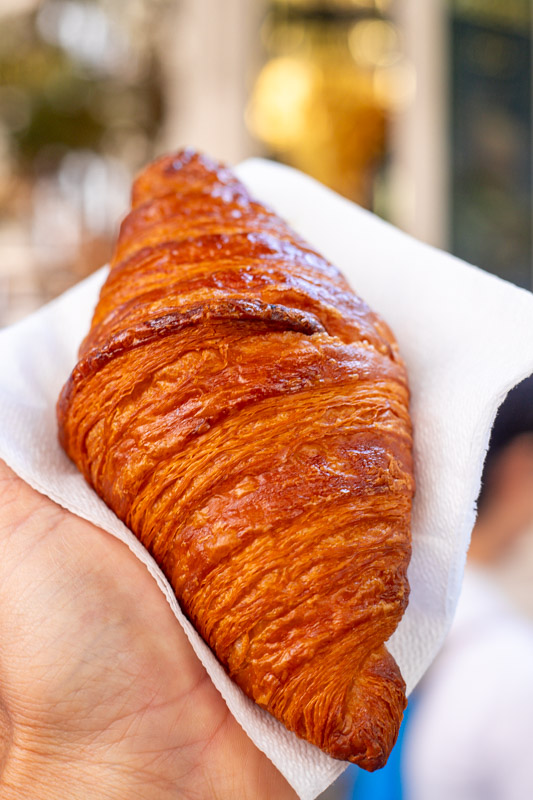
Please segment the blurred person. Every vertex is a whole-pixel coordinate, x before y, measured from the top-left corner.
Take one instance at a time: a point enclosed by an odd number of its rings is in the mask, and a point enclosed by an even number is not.
[[[533,763],[530,752],[533,741],[533,623],[522,616],[498,585],[497,570],[520,540],[533,529],[533,376],[511,391],[497,415],[485,464],[482,490],[478,503],[478,516],[472,535],[462,590],[452,628],[439,655],[411,697],[398,742],[385,769],[372,774],[354,770],[355,779],[347,794],[356,800],[530,800],[533,796]]]
[[[490,567],[491,573],[516,607],[524,614],[533,619],[533,522],[524,527],[524,531],[507,545],[499,558],[491,560]],[[510,393],[498,415],[492,439],[489,462],[497,456],[506,441],[521,433],[533,431],[533,377],[521,384]]]

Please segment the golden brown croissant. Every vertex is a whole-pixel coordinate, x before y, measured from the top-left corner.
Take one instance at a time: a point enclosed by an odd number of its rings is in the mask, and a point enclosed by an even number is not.
[[[407,377],[391,330],[352,291],[341,273],[297,236],[277,215],[254,200],[231,171],[190,150],[156,160],[134,183],[131,214],[123,222],[113,262],[78,362],[57,403],[61,444],[96,491],[147,547],[167,576],[185,612],[231,676],[247,694],[297,734],[332,755],[371,770],[384,765],[396,738],[405,703],[404,684],[396,663],[384,645],[397,626],[409,599],[406,572],[410,554],[410,514],[413,484]]]

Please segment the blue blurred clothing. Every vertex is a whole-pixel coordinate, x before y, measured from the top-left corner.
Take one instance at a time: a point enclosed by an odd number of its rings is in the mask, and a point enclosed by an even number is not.
[[[350,797],[354,800],[404,800],[402,776],[401,759],[403,748],[403,740],[408,727],[410,718],[416,705],[415,692],[410,697],[399,732],[398,739],[385,767],[373,773],[368,772],[354,767],[356,773],[354,785]]]

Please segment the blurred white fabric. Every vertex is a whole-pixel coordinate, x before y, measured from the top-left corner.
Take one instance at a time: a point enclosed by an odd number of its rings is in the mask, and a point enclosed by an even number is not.
[[[493,568],[494,578],[510,599],[516,609],[528,617],[533,621],[533,527],[525,532],[520,539],[516,541],[500,563]]]
[[[531,758],[531,745],[533,741],[533,624],[518,614],[497,586],[491,574],[469,564],[465,572],[463,587],[452,629],[438,658],[426,674],[419,687],[421,695],[411,715],[403,741],[402,760],[405,798],[412,800],[528,800],[533,797],[533,762]]]

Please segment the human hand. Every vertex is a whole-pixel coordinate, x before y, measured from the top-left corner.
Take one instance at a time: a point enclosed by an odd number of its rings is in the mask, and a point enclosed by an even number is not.
[[[5,800],[36,798],[43,800],[223,800],[294,800],[296,795],[265,755],[256,748],[236,722],[198,660],[160,590],[141,562],[116,538],[73,515],[30,488],[0,461],[0,796]]]

